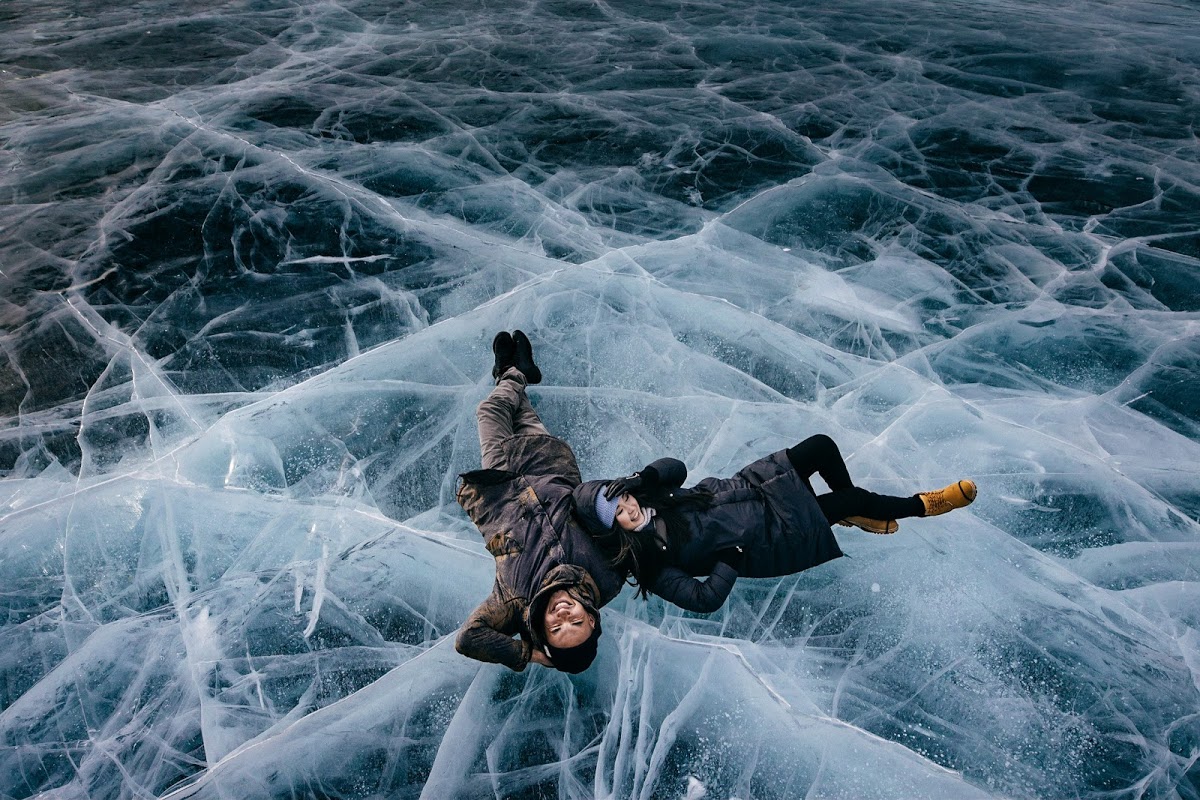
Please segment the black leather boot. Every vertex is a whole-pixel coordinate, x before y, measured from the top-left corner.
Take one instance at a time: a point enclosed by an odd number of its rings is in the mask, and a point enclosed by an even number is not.
[[[525,376],[528,384],[536,384],[541,382],[542,378],[540,370],[534,362],[531,343],[525,333],[520,330],[515,330],[512,335],[512,339],[515,345],[516,355],[515,365]]]
[[[493,379],[497,381],[508,368],[516,365],[516,346],[512,335],[506,331],[501,331],[495,335],[492,345],[495,361],[492,371]]]

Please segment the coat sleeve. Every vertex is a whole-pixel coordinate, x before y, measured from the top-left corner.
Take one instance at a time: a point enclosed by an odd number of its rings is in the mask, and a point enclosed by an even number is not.
[[[683,609],[703,613],[711,613],[721,607],[727,598],[737,578],[737,570],[723,562],[718,562],[706,580],[700,580],[675,567],[669,566],[663,568],[655,581],[651,591]]]
[[[504,602],[494,592],[471,613],[456,637],[455,648],[459,653],[475,660],[492,663],[499,663],[515,671],[523,671],[531,659],[531,645],[525,637],[513,638],[522,631],[520,626],[521,612],[520,604],[514,601]]]
[[[685,464],[681,461],[670,457],[658,459],[645,466],[640,472],[646,482],[648,488],[664,490],[680,488],[687,476],[687,470]]]

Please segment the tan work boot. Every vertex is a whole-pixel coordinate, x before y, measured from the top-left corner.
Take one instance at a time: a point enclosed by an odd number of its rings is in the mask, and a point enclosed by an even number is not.
[[[963,479],[939,490],[927,492],[923,492],[918,495],[924,504],[925,512],[924,516],[934,516],[943,514],[955,509],[964,507],[973,502],[977,494],[977,487],[971,479]]]
[[[894,520],[878,520],[860,516],[850,516],[841,520],[836,524],[852,527],[856,527],[865,531],[876,534],[892,534],[898,531],[898,523]]]

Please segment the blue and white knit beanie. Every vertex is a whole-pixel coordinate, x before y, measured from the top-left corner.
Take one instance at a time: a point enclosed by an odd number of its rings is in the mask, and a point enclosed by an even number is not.
[[[610,500],[605,498],[603,489],[597,493],[595,503],[595,510],[599,520],[604,527],[608,528],[612,527],[618,507],[618,501],[619,497]]]

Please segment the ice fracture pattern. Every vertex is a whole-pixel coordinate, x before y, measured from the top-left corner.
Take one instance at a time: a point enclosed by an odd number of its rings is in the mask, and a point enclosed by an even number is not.
[[[211,0],[207,2],[6,0],[0,7],[0,780],[0,798],[431,798],[741,798],[1180,798],[1200,799],[1200,12],[1191,0],[990,1],[572,0]],[[547,379],[530,394],[549,427],[575,445],[585,479],[621,474],[664,454],[684,459],[695,481],[822,431],[841,442],[857,481],[899,495],[974,477],[981,497],[969,510],[906,524],[891,538],[837,529],[847,557],[788,579],[740,581],[726,607],[706,617],[625,593],[608,608],[598,662],[582,676],[480,665],[454,653],[454,631],[490,587],[494,564],[452,497],[457,474],[480,464],[473,409],[489,388],[491,334],[516,327],[530,332]]]

